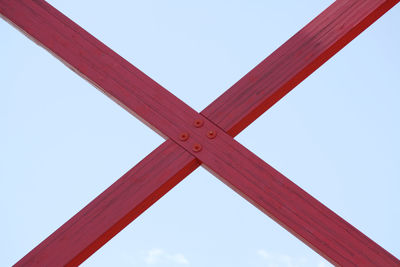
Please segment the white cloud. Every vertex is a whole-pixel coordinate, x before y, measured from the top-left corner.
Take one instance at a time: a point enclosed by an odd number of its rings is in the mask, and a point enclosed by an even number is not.
[[[307,259],[303,257],[297,258],[290,255],[286,254],[271,252],[267,251],[263,249],[258,249],[257,253],[265,262],[267,267],[304,267],[309,266],[326,267],[331,266],[331,265],[322,260],[320,262],[312,264]]]
[[[180,253],[176,253],[172,254],[165,251],[164,250],[155,248],[148,251],[146,257],[145,256],[145,261],[148,265],[152,265],[160,263],[174,263],[184,265],[188,265],[189,261],[186,259],[184,255]]]

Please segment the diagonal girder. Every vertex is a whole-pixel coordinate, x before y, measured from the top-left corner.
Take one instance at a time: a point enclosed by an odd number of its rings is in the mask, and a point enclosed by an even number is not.
[[[399,1],[337,1],[312,23],[316,25],[307,26],[271,56],[224,94],[218,105],[214,103],[203,112],[208,118],[215,116],[214,122],[222,118],[218,125],[231,134],[235,134],[246,126],[266,109],[280,98],[331,56],[392,6]],[[47,28],[45,26],[56,25],[57,20],[53,20],[47,25],[38,25],[37,29],[33,29],[33,31],[41,31],[37,36],[44,38],[44,42],[35,36],[31,36],[38,40],[54,53],[60,57],[93,83],[102,89],[109,88],[110,90],[105,92],[112,95],[115,101],[117,98],[128,110],[132,107],[137,108],[130,111],[136,113],[144,119],[150,118],[158,130],[162,131],[166,135],[171,137],[177,141],[177,131],[192,131],[190,126],[193,118],[199,115],[174,97],[132,66],[70,21],[61,14],[52,9],[50,6],[43,2],[38,1],[38,6],[42,8],[59,19],[65,24],[71,26],[75,26],[74,30],[76,33],[83,34],[97,45],[91,46],[84,42],[78,42],[81,50],[74,51],[78,54],[65,52],[63,47],[58,47],[56,41],[60,41],[62,45],[70,48],[75,45],[68,46],[68,33],[64,26],[60,32],[67,35],[65,36],[54,34],[53,39],[46,39],[46,35],[42,35],[45,30],[51,32],[51,27]],[[263,196],[258,187],[260,187],[267,191],[269,184],[265,184],[265,173],[271,173],[270,178],[271,182],[285,185],[283,191],[294,188],[298,195],[302,196],[306,193],[275,171],[266,164],[260,160],[221,131],[216,139],[211,142],[218,142],[225,141],[219,144],[220,148],[225,145],[227,149],[233,151],[228,155],[235,155],[237,165],[245,160],[235,154],[234,150],[238,150],[255,161],[245,162],[250,166],[258,161],[257,168],[261,168],[267,172],[258,173],[254,170],[255,173],[248,173],[247,176],[253,177],[254,181],[258,185],[250,193],[245,191],[250,187],[246,185],[243,188],[244,179],[238,179],[244,175],[239,173],[234,168],[224,167],[221,168],[221,164],[213,165],[213,160],[223,158],[224,154],[218,154],[218,158],[213,158],[208,152],[213,150],[213,146],[208,145],[199,155],[195,155],[203,161],[203,162],[220,175],[224,176],[225,180],[243,194],[251,201],[263,209],[264,212],[271,213],[268,209],[269,202],[265,200],[262,205],[253,200],[258,193],[261,198]],[[329,234],[319,233],[306,238],[300,233],[293,229],[295,226],[288,226],[279,216],[283,217],[275,212],[271,215],[276,219],[307,242],[326,257],[334,263],[347,263],[352,262],[360,263],[364,261],[368,259],[361,246],[352,251],[354,244],[350,240],[355,237],[367,241],[367,246],[378,251],[381,249],[371,241],[339,218],[337,222],[341,227],[351,227],[346,230],[353,232],[350,236],[345,237],[348,248],[343,243],[328,253],[325,248],[320,248],[316,245],[318,241],[309,241],[319,235],[327,237]],[[182,172],[177,171],[165,175],[172,175],[171,182],[169,188],[186,174],[188,174],[190,168],[195,168],[198,163],[194,160],[188,158],[187,165],[182,164]],[[86,62],[80,59],[81,52],[83,57],[87,56],[86,52],[89,45],[92,50],[100,50],[101,59],[96,61],[89,61],[90,57],[85,58]],[[319,207],[317,213],[322,211],[324,215],[331,213],[318,202],[307,195],[306,199],[317,202],[314,207],[310,207],[310,213],[315,212],[312,208]],[[396,259],[384,251],[378,257],[372,256],[378,263],[385,258],[390,262],[396,262]],[[114,68],[122,67],[127,69],[119,69],[116,73],[120,73],[126,78],[130,79],[126,81],[118,81],[118,77],[111,71]],[[169,101],[161,101],[161,103],[145,105],[155,100],[164,99],[173,99],[174,105],[167,106]],[[315,39],[308,36],[301,38],[305,31],[306,33],[310,34],[312,28],[315,32],[314,37],[320,35],[317,43]],[[34,21],[29,21],[29,23],[22,25],[16,25],[27,31]],[[265,88],[266,80],[272,80],[276,83],[270,88]],[[125,86],[129,86],[129,82],[135,82],[135,86],[140,85],[139,89],[131,85],[128,90],[124,90]],[[171,108],[176,109],[184,112],[180,118],[174,116],[180,115],[176,113]],[[157,112],[165,112],[165,108],[172,112],[161,116]],[[70,32],[70,38],[76,42],[78,37]],[[312,222],[308,222],[304,221],[303,224],[308,224],[313,228],[317,229],[319,225],[312,226]],[[323,22],[334,28],[327,27],[317,28]],[[194,138],[196,135],[199,141],[204,141],[198,133],[194,132]],[[298,64],[289,64],[293,57],[299,57],[294,61]],[[155,195],[159,194],[168,191],[167,186]],[[285,76],[278,76],[280,71],[287,74],[289,68],[290,72]],[[301,48],[297,50],[287,44],[291,45],[295,44]],[[125,71],[128,70],[133,71],[136,77],[130,77],[131,73]],[[30,9],[24,16],[33,15],[28,12],[37,9]],[[104,73],[111,81],[104,81]],[[46,13],[41,11],[42,16],[39,21],[45,17]],[[111,57],[104,59],[102,52]],[[52,42],[53,47],[49,47],[46,42]],[[144,88],[151,89],[145,92],[141,91]],[[214,126],[210,121],[205,125]],[[151,201],[143,201],[149,206]],[[1,5],[4,1],[0,1],[0,10],[2,14]],[[249,92],[251,93],[244,98],[243,95]],[[190,151],[191,147],[186,145],[186,149]],[[110,234],[102,239],[111,238]],[[66,57],[62,57],[62,53],[67,53]],[[246,103],[241,102],[243,98],[246,99]],[[324,39],[327,35],[329,32],[329,38]],[[96,246],[101,247],[100,241]],[[99,80],[92,80],[93,76]],[[135,95],[128,95],[134,91]],[[286,63],[285,57],[290,60]],[[343,21],[343,16],[348,19]],[[278,60],[278,66],[274,65]],[[213,151],[217,154],[221,151]],[[291,198],[291,194],[288,194],[288,198]],[[223,163],[230,160],[227,158]],[[371,263],[367,260],[365,264]],[[340,244],[340,241],[333,241]],[[358,253],[352,254],[355,250]],[[262,96],[254,97],[258,94]],[[211,115],[207,116],[207,111]],[[168,124],[172,120],[172,125]],[[200,154],[206,154],[205,156],[201,156]],[[130,216],[132,221],[134,216]],[[326,241],[322,239],[322,244]],[[372,251],[370,255],[375,255]],[[333,254],[338,252],[338,256]],[[277,78],[285,79],[283,81]],[[273,202],[274,198],[269,200]],[[23,8],[22,4],[19,8]],[[17,9],[17,13],[21,10]],[[103,60],[103,64],[99,64]],[[225,176],[229,173],[229,177]],[[104,67],[99,69],[99,66]],[[218,111],[211,111],[214,109]],[[165,132],[166,127],[168,131]],[[182,149],[175,145],[177,148]]]

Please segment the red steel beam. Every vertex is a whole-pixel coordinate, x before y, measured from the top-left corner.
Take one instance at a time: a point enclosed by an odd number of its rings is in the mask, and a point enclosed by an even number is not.
[[[218,135],[212,139],[204,138],[198,142],[204,147],[201,152],[193,153],[202,163],[208,169],[226,184],[258,208],[333,264],[341,266],[400,266],[400,261],[340,217],[251,152],[223,131],[216,130]],[[204,123],[204,129],[213,129],[214,125],[205,118]]]
[[[232,136],[236,136],[240,132],[296,86],[344,47],[385,13],[397,4],[400,0],[336,0],[335,2],[264,60],[205,109],[201,113],[227,132]]]
[[[15,266],[77,266],[85,260],[130,223],[200,165],[199,161],[171,140],[167,140],[97,197],[19,261]]]
[[[363,24],[363,26],[361,28],[363,27],[367,27],[368,26],[366,22],[371,23],[374,21],[371,18],[377,19],[378,15],[382,15],[384,13],[383,10],[382,5],[375,6],[375,11],[374,9],[371,13],[367,14],[366,18],[361,18],[362,23],[356,24],[351,26],[359,29],[360,27],[361,24]],[[231,180],[227,182],[231,184],[231,186],[236,183],[241,183],[238,181],[243,181],[240,179],[236,180]],[[256,192],[250,192],[250,195],[246,195],[249,200],[253,200],[250,198],[258,193]],[[221,172],[218,166],[214,166],[214,171]],[[339,1],[335,3],[341,2],[343,4],[347,4],[352,1]],[[240,82],[242,86],[242,90],[244,88],[243,85],[243,80],[247,80],[245,78],[240,81],[239,84]],[[263,163],[264,164],[266,165],[264,167],[267,171],[269,166],[267,164]],[[226,177],[226,172],[230,172],[229,171],[223,170],[222,172]],[[50,9],[48,5],[44,7],[47,7],[47,11],[52,11],[51,8]],[[351,38],[354,38],[358,33],[356,30],[353,34],[355,35]],[[262,209],[268,213],[268,210],[266,210],[266,207],[262,206]],[[143,78],[143,75],[145,75],[139,72],[139,74],[140,75],[136,74],[137,76],[142,75],[140,78]],[[243,120],[241,120],[237,122],[239,123],[237,124],[242,124],[243,126]],[[86,33],[81,29],[79,27],[80,32],[78,33]],[[234,145],[236,143],[230,139],[226,139],[231,141],[228,142],[233,142]],[[168,96],[170,94],[164,94],[164,92],[160,92],[165,96],[166,95]],[[277,178],[278,180],[281,179],[287,179],[283,177],[279,178]],[[333,4],[330,8],[333,10],[334,5]],[[157,87],[155,91],[159,90],[161,88]],[[390,6],[386,5],[385,8],[388,9],[389,7]],[[292,39],[288,41],[288,43],[283,46],[283,47],[288,44],[293,38]],[[256,179],[260,178],[261,176],[258,177],[256,174]],[[330,9],[328,8],[324,13],[328,13],[326,12]],[[79,65],[77,66],[83,68],[86,66],[79,66]],[[252,79],[249,80],[255,81],[254,80],[254,75]],[[150,82],[150,84],[154,85],[154,82]],[[190,111],[189,109],[189,113],[193,113],[191,109]],[[300,239],[301,238],[303,237],[298,233],[296,234],[300,235]],[[302,190],[298,188],[295,190],[300,190],[299,192]],[[246,149],[242,147],[240,148],[243,149],[246,151]],[[221,140],[221,138],[219,138],[215,140]],[[235,146],[231,144],[229,144],[233,147],[235,147]],[[238,188],[240,188],[240,184],[239,186],[235,186]],[[69,21],[65,18],[64,17],[64,22],[65,20]],[[306,28],[309,27],[312,23],[306,27]],[[230,110],[227,114],[231,113],[231,111]],[[259,66],[255,69],[256,71],[258,67],[259,70]],[[265,106],[265,102],[261,102],[264,104]],[[293,229],[289,227],[292,231],[293,231]],[[352,8],[355,6],[357,6],[358,5],[354,5]],[[271,98],[271,96],[267,96],[270,98]],[[314,248],[318,250],[318,248],[315,248],[314,246]],[[278,174],[277,177],[280,177]],[[262,179],[259,182],[264,180]],[[352,2],[356,2],[358,1],[354,1]],[[375,1],[373,2],[377,2],[379,1]],[[94,38],[90,36],[90,37],[94,39]],[[253,117],[254,118],[255,118],[254,114]],[[223,136],[224,136],[223,132],[222,135]],[[316,227],[318,226],[314,226],[312,227]],[[136,69],[133,70],[137,71]],[[273,99],[276,99],[276,95],[275,98]],[[196,165],[194,164],[195,165],[190,165],[192,166]],[[57,14],[60,15],[60,14],[61,13]],[[322,16],[321,14],[320,18]],[[316,21],[318,19],[317,17]],[[349,36],[346,37],[349,38]],[[54,38],[57,39],[57,38],[58,37]],[[282,47],[280,48],[281,50],[282,48]],[[319,59],[320,61],[322,60],[320,59]],[[253,73],[254,71],[254,70],[252,71]],[[233,89],[235,87],[234,85]],[[232,90],[231,88],[230,92]],[[255,203],[256,205],[258,204],[256,203]],[[266,205],[266,203],[263,204]],[[319,251],[320,253],[322,252],[320,251]],[[96,41],[98,42],[97,39]],[[334,54],[333,52],[332,55]],[[125,63],[127,62],[122,62]],[[321,64],[324,62],[320,63]],[[250,75],[251,77],[251,72]],[[186,148],[189,149],[191,148]],[[211,165],[213,164],[208,164]],[[276,170],[275,172],[277,173]],[[274,177],[276,176],[271,176]],[[358,19],[360,19],[359,17]],[[357,30],[359,31],[361,30]],[[350,41],[349,39],[348,41]],[[338,49],[337,47],[336,49]],[[107,52],[109,52],[108,50]],[[69,61],[68,63],[70,63]],[[264,69],[263,71],[265,71]],[[83,75],[85,75],[84,73]],[[247,76],[249,76],[248,74]],[[236,88],[238,88],[237,86]],[[280,94],[282,94],[281,92]],[[270,102],[272,102],[271,100]],[[132,104],[131,102],[130,104]],[[195,114],[191,114],[193,115]],[[248,153],[250,153],[249,151]],[[231,169],[230,171],[232,171]],[[259,204],[258,206],[260,206]],[[376,11],[377,10],[379,11]],[[374,15],[371,15],[372,14]],[[314,63],[315,65],[315,62]],[[249,156],[250,158],[250,155]],[[239,176],[240,178],[240,175]],[[242,190],[243,192],[243,189]],[[390,259],[390,256],[389,257]]]

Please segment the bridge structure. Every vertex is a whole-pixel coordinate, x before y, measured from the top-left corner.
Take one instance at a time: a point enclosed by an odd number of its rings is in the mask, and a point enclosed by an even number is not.
[[[0,0],[0,16],[38,44],[46,49],[70,68],[166,139],[163,143],[63,225],[15,264],[15,266],[77,266],[85,260],[199,166],[203,166],[219,179],[334,265],[341,266],[400,266],[399,260],[239,143],[233,138],[373,23],[400,1],[396,0],[337,0],[207,107],[199,113],[179,99],[46,2],[42,0]]]

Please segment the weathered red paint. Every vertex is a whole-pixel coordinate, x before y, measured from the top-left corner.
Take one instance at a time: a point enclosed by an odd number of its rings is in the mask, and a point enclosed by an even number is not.
[[[257,118],[340,50],[391,8],[399,2],[399,0],[337,0],[330,6],[247,74],[205,109],[201,113],[227,132],[234,137]]]
[[[7,20],[59,58],[68,66],[108,95],[126,109],[163,135],[170,138],[163,144],[17,263],[17,265],[77,265],[87,258],[199,165],[199,160],[223,181],[331,262],[340,265],[385,266],[400,265],[398,260],[375,243],[238,143],[232,138],[271,106],[399,1],[367,0],[341,0],[337,1],[209,106],[200,115],[44,1],[22,1],[0,0],[0,13]],[[182,133],[187,133],[184,139]]]

